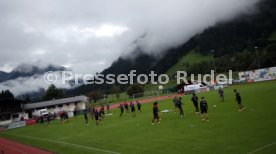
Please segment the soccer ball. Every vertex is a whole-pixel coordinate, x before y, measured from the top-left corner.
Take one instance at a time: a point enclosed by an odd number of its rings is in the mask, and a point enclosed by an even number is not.
[[[216,105],[213,105],[214,108],[216,108]]]

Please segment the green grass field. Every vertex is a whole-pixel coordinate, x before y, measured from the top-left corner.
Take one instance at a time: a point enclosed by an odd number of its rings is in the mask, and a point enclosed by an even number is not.
[[[119,109],[112,110],[113,116],[106,117],[98,127],[90,118],[90,126],[84,124],[83,116],[71,119],[65,123],[61,123],[58,121],[53,122],[51,126],[44,124],[39,124],[32,126],[5,131],[0,133],[2,137],[9,138],[19,142],[49,150],[58,153],[70,154],[71,153],[135,153],[233,153],[248,153],[252,152],[262,154],[267,153],[276,154],[276,102],[274,97],[276,93],[276,81],[244,85],[239,85],[231,86],[225,89],[225,102],[221,103],[220,102],[216,91],[200,94],[197,96],[205,96],[209,104],[209,122],[201,122],[199,115],[195,115],[193,106],[190,100],[191,95],[183,96],[185,118],[180,118],[176,112],[164,113],[159,113],[162,119],[161,124],[151,125],[152,115],[152,103],[148,104],[142,104],[142,113],[137,113],[137,117],[133,118],[129,115],[125,114],[123,117],[119,118]],[[243,103],[246,109],[242,112],[238,112],[237,104],[234,99],[233,89],[236,88],[240,91]],[[159,110],[168,109],[173,109],[172,99],[159,102]],[[216,109],[212,106],[216,104]]]

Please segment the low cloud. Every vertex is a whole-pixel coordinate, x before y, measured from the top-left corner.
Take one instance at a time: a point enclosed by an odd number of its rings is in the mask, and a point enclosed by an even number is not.
[[[11,0],[7,1],[0,1],[0,66],[1,70],[10,70],[10,68],[23,63],[31,63],[37,61],[44,61],[64,66],[69,66],[77,73],[93,73],[101,71],[108,66],[121,55],[126,55],[133,51],[136,47],[140,47],[144,52],[149,53],[159,54],[166,49],[177,46],[187,41],[190,37],[219,22],[228,20],[241,13],[247,13],[253,11],[255,3],[259,0],[199,0],[195,1],[185,0],[166,0],[162,1],[152,0],[137,0],[129,1],[125,0],[95,1],[72,1],[60,0],[40,1],[32,0],[22,1]],[[143,35],[145,37],[137,39]]]
[[[34,75],[30,77],[20,77],[13,80],[10,80],[0,83],[0,90],[4,90],[8,89],[16,96],[27,93],[30,93],[39,91],[41,89],[46,89],[48,88],[50,84],[44,81],[44,75]],[[61,79],[61,72],[59,71],[55,72],[53,72],[57,75],[57,79],[58,79],[55,83],[56,87],[59,88],[68,89],[74,87],[67,82],[66,84],[62,84]]]
[[[128,55],[138,47],[146,53],[160,55],[166,49],[178,46],[186,41],[194,35],[219,22],[227,21],[242,13],[252,13],[258,0],[198,0],[194,1],[188,0],[116,0],[84,1],[51,0],[47,1],[28,0],[24,1],[10,0],[0,2],[0,70],[9,71],[13,68],[23,63],[28,63],[32,64],[38,61],[42,61],[48,63],[68,67],[76,73],[90,73],[94,74],[101,71],[111,65],[118,57]],[[20,94],[26,91],[35,91],[41,88],[46,88],[49,86],[42,82],[43,78],[36,76],[37,77],[21,78],[0,84],[0,90],[5,89],[9,89],[16,94]]]

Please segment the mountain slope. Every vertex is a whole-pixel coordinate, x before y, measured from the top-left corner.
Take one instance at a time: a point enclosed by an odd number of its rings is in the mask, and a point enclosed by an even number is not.
[[[191,50],[197,48],[199,53],[205,54],[209,54],[211,50],[215,49],[215,57],[220,57],[226,55],[233,55],[234,53],[243,51],[247,49],[252,51],[256,45],[260,48],[264,48],[271,43],[267,39],[270,35],[275,29],[276,25],[276,1],[272,0],[262,0],[258,5],[258,11],[252,14],[244,14],[237,18],[227,22],[222,23],[218,23],[217,25],[207,29],[203,32],[195,36],[185,43],[183,41],[183,45],[170,50],[166,51],[162,58],[157,58],[153,56],[145,54],[142,52],[135,58],[121,58],[113,63],[110,67],[103,71],[105,74],[110,73],[116,73],[116,74],[128,72],[133,68],[137,69],[142,70],[142,73],[147,73],[151,70],[154,70],[158,73],[165,73],[169,68],[177,63],[178,59],[182,57],[186,54]],[[125,65],[130,65],[131,63],[131,67]],[[132,52],[136,53],[137,51]]]
[[[8,73],[1,71],[0,72],[0,83],[2,78],[2,80],[5,80],[7,78],[8,74]]]
[[[199,63],[205,61],[209,62],[210,61],[211,61],[213,57],[212,56],[211,54],[205,55],[204,55],[200,53],[195,52],[195,50],[191,50],[193,51],[190,51],[184,56],[178,59],[177,63],[170,68],[169,67],[168,71],[165,73],[169,75],[173,75],[178,71],[187,70],[187,66],[188,67],[193,64]]]
[[[275,56],[276,42],[270,39],[271,35],[275,30],[276,24],[276,0],[263,0],[258,4],[256,12],[252,14],[244,14],[230,21],[218,24],[205,30],[201,33],[196,35],[186,42],[184,42],[181,46],[173,48],[167,51],[163,52],[161,56],[157,57],[146,54],[139,49],[135,50],[131,55],[138,55],[135,57],[129,57],[125,58],[121,57],[101,73],[106,74],[128,74],[132,69],[137,70],[137,73],[143,73],[147,74],[152,70],[159,74],[165,73],[169,70],[181,60],[181,58],[194,49],[199,53],[206,55],[210,54],[210,50],[214,50],[214,53],[217,65],[218,72],[227,72],[230,68],[234,71],[247,70],[257,68],[255,54],[255,47],[257,46],[263,62],[262,67],[276,66],[276,62],[272,60]],[[71,93],[84,93],[95,90],[103,90],[108,92],[110,85],[83,85]],[[201,62],[189,68],[196,73],[206,73],[201,71],[203,70],[208,71],[213,68],[212,62]],[[128,85],[122,85],[123,91]]]

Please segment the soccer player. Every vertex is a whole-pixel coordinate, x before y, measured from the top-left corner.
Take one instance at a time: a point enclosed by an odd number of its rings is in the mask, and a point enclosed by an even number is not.
[[[69,119],[69,117],[67,111],[64,111],[64,113],[65,119]]]
[[[47,125],[50,125],[51,117],[53,115],[49,114],[47,117]]]
[[[109,113],[110,107],[110,105],[108,104],[106,105],[107,111],[107,113]]]
[[[93,120],[94,118],[95,109],[94,106],[90,107],[92,108],[90,113],[92,118]]]
[[[159,119],[160,120],[158,113],[159,111],[158,106],[158,102],[154,102],[153,105],[153,117],[152,124],[154,124],[156,120],[157,123],[160,123]]]
[[[141,112],[141,102],[140,104],[137,100],[136,102],[137,106],[139,112]]]
[[[125,102],[124,105],[125,108],[127,113],[129,113],[129,106],[127,102]]]
[[[244,109],[244,107],[241,102],[241,96],[239,92],[235,89],[234,88],[234,92],[236,96],[236,102],[238,103],[239,109],[238,111],[243,111]]]
[[[121,113],[120,114],[120,118],[122,116],[124,111],[124,107],[123,104],[120,104],[119,106]]]
[[[181,98],[180,96],[177,102],[177,106],[180,112],[180,117],[182,118],[184,116],[184,112],[182,106],[183,104]]]
[[[135,111],[135,107],[134,103],[130,102],[130,106],[132,114],[132,117],[135,117],[136,115]]]
[[[198,100],[198,98],[196,94],[194,92],[193,95],[191,99],[194,105],[195,109],[195,113],[198,114],[199,114]]]
[[[201,97],[200,106],[201,113],[202,117],[202,121],[207,120],[205,121],[209,121],[208,118],[207,112],[208,110],[208,106],[207,101],[203,98],[205,97]]]
[[[102,118],[100,120],[104,118],[105,114],[104,109],[104,105],[102,105],[100,109],[99,116]]]
[[[85,124],[88,125],[88,121],[87,110],[85,110],[84,113]]]
[[[77,111],[76,106],[73,111],[74,118],[75,117],[77,117]]]
[[[60,119],[63,124],[65,119],[64,117],[66,117],[64,115],[64,111],[62,111],[58,114],[60,114]]]
[[[220,97],[220,101],[223,102],[224,102],[224,92],[222,88],[220,87],[218,91],[218,93]]]
[[[99,116],[100,114],[97,109],[95,109],[94,114],[96,122],[97,127],[99,124]]]
[[[176,112],[178,107],[177,106],[178,99],[176,95],[174,99],[173,98],[173,103],[175,104],[173,104],[175,108],[175,112]]]

